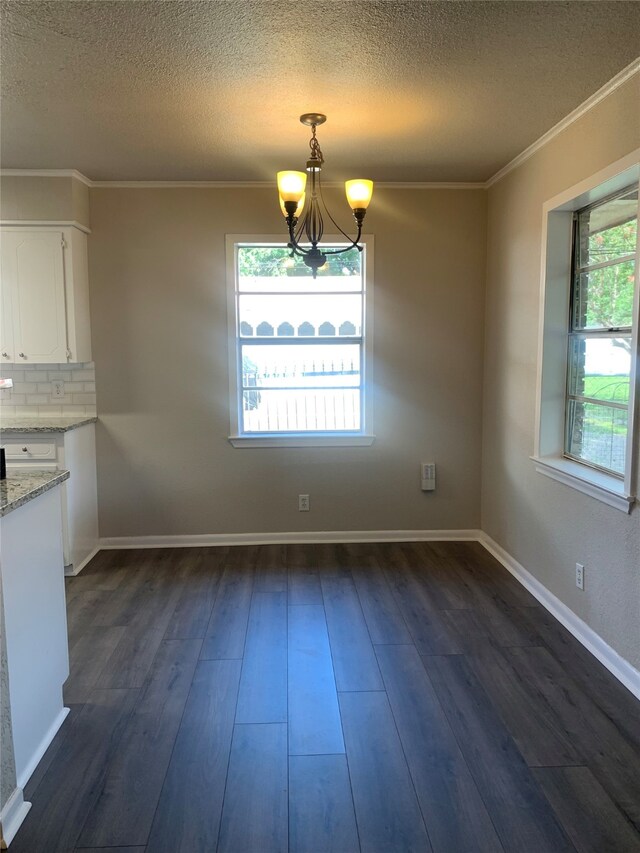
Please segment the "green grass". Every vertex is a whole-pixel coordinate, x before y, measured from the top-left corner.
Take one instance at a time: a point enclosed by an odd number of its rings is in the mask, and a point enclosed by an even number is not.
[[[607,402],[627,404],[629,399],[629,375],[588,375],[584,377],[584,386],[582,395],[602,401],[602,407],[595,404],[585,403],[582,410],[583,426],[584,434],[592,436],[606,436],[625,435],[627,431],[626,418],[617,416],[613,424],[610,419],[611,415],[616,411],[618,416],[624,416],[624,412],[606,407]]]
[[[587,375],[584,379],[584,388],[583,395],[606,402],[610,401],[620,403],[628,403],[629,399],[629,375]]]

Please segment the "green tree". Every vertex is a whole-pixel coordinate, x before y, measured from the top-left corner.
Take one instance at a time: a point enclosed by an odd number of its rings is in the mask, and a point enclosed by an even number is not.
[[[239,273],[241,277],[301,276],[311,277],[312,273],[310,268],[305,265],[303,259],[297,256],[291,257],[291,250],[285,247],[257,247],[241,247],[238,252],[238,261]],[[318,276],[328,276],[355,275],[359,274],[361,261],[360,254],[356,248],[337,255],[328,255],[326,264],[318,270]]]
[[[578,301],[579,323],[589,328],[614,328],[632,325],[633,300],[635,276],[635,260],[627,260],[585,273],[577,284],[580,290],[580,297]],[[585,236],[582,252],[588,260],[589,265],[615,260],[635,253],[637,236],[637,218]],[[626,350],[630,351],[630,342],[620,337],[615,343]]]

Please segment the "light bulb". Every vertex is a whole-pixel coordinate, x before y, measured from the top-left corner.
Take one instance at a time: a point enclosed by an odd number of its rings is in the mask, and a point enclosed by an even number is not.
[[[307,193],[303,193],[298,203],[294,216],[297,218],[299,218],[303,210],[305,202],[306,194]],[[280,207],[283,214],[286,218],[288,216],[282,196],[280,196]]]

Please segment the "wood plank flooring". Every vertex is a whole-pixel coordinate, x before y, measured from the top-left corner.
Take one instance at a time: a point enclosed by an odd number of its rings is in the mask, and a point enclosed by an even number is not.
[[[369,545],[293,545],[100,552],[79,576],[66,581],[71,669],[64,695],[72,710],[24,792],[33,806],[11,847],[12,853],[120,853],[410,853],[640,853],[640,704],[477,543],[442,542]]]

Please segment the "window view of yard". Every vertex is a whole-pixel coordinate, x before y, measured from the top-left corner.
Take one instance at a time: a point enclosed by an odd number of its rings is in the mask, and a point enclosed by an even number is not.
[[[242,433],[358,432],[361,428],[362,388],[363,281],[360,252],[354,250],[331,257],[314,282],[308,268],[280,247],[240,246],[238,250],[237,308],[239,373],[242,379]]]
[[[634,190],[579,214],[576,229],[577,246],[571,308],[572,326],[569,339],[567,398],[567,440],[566,451],[569,455],[620,475],[624,473],[629,409],[637,221],[638,192]]]

